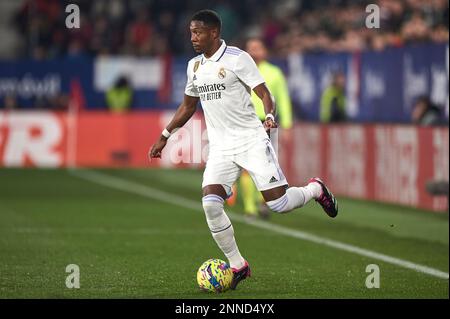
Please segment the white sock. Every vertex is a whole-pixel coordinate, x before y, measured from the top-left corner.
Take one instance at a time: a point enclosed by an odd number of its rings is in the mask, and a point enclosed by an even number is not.
[[[320,184],[316,182],[311,182],[307,186],[303,187],[307,189],[311,192],[313,198],[316,199],[320,197],[322,193],[322,188]]]
[[[223,231],[216,233],[212,233],[212,235],[215,240],[217,244],[229,261],[230,267],[238,269],[242,268],[245,264],[245,261],[240,252],[235,241],[234,234],[234,230],[232,225],[230,223],[230,227]]]
[[[284,213],[292,211],[294,209],[302,207],[312,199],[316,199],[320,196],[322,191],[321,187],[318,183],[314,182],[304,187],[291,187],[286,190],[286,194],[281,197],[277,199],[266,203],[274,212]]]
[[[223,208],[224,200],[218,195],[211,194],[203,197],[202,201],[208,225],[213,237],[217,244],[229,261],[230,267],[239,269],[245,265],[245,261],[240,253],[235,240],[233,227]]]

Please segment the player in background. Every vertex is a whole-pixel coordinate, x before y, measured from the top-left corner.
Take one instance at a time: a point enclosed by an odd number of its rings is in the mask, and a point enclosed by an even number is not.
[[[174,130],[183,126],[195,113],[198,101],[200,100],[204,113],[209,142],[209,153],[202,181],[203,196],[202,201],[207,223],[214,239],[228,260],[233,272],[231,289],[235,289],[240,281],[250,276],[250,266],[241,254],[236,243],[233,226],[224,209],[224,202],[231,194],[232,187],[239,177],[242,169],[248,171],[267,204],[274,212],[285,213],[301,207],[314,198],[331,218],[339,213],[336,199],[320,179],[313,177],[305,187],[290,187],[279,166],[277,158],[266,131],[277,127],[275,120],[275,108],[272,97],[255,63],[248,53],[236,47],[228,46],[221,38],[221,21],[216,12],[209,10],[202,10],[193,15],[190,22],[191,41],[194,49],[199,55],[190,60],[187,67],[187,81],[183,101],[170,122],[149,152],[149,158],[160,158],[169,137]],[[261,99],[264,106],[265,120],[262,125],[251,102],[251,89]]]
[[[272,94],[274,98],[281,129],[278,130],[281,147],[287,147],[292,139],[292,127],[293,123],[292,114],[292,106],[288,90],[287,82],[281,69],[275,65],[267,61],[268,54],[266,46],[260,38],[251,38],[246,41],[246,50],[254,60],[260,73],[265,81],[267,87]],[[261,194],[257,190],[248,173],[245,170],[240,177],[240,189],[244,206],[244,214],[247,216],[255,216],[259,215],[264,218],[268,218],[269,214],[267,207],[264,203]],[[256,113],[261,121],[264,121],[266,114],[264,110],[264,106],[261,100],[253,90],[251,96],[251,101],[255,108]]]

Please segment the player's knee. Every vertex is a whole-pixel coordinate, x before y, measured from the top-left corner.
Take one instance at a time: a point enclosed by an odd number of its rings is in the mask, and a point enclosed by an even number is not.
[[[220,214],[223,209],[224,203],[224,199],[221,197],[217,195],[213,194],[205,195],[202,199],[202,204],[206,215],[209,216],[214,217],[214,215],[216,215]]]
[[[214,195],[206,195],[202,200],[203,207],[206,217],[207,222],[209,227],[212,232],[217,232],[229,226],[230,222],[228,218],[223,209],[224,201],[220,196]]]
[[[289,200],[287,194],[284,194],[284,195],[277,199],[270,201],[266,202],[267,206],[273,211],[279,213],[285,213],[291,211],[292,209],[289,204]]]

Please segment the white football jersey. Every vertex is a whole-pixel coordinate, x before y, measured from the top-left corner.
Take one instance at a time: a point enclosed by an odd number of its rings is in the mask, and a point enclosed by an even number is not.
[[[227,155],[237,154],[246,150],[256,141],[268,138],[261,122],[257,116],[251,100],[251,90],[258,85],[265,82],[260,74],[254,61],[248,53],[235,47],[227,46],[223,39],[222,44],[215,54],[208,59],[202,54],[190,60],[187,69],[187,82],[185,90],[185,94],[190,96],[199,97],[203,108],[207,127],[210,151],[219,150]]]

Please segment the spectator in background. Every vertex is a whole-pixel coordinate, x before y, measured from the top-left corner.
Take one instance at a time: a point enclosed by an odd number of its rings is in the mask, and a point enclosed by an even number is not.
[[[431,39],[436,43],[448,43],[449,41],[449,32],[447,28],[444,24],[439,24],[435,26],[431,32]]]
[[[107,91],[106,96],[106,102],[110,110],[114,112],[123,112],[128,111],[132,104],[133,92],[128,80],[125,76],[121,76],[117,81],[114,86]]]
[[[128,32],[128,41],[136,50],[135,54],[139,55],[143,55],[150,54],[152,44],[151,40],[152,40],[153,27],[150,21],[148,11],[144,9],[136,13],[136,21],[130,25]]]
[[[268,47],[272,48],[277,37],[278,37],[282,30],[282,28],[280,24],[275,18],[268,14],[264,15],[263,16],[262,29],[264,40]]]
[[[432,125],[437,125],[441,124],[441,111],[437,106],[433,104],[428,96],[420,96],[416,101],[413,107],[412,116],[412,122],[415,124],[427,126]]]
[[[92,37],[90,43],[90,49],[96,54],[108,54],[111,49],[111,46],[113,35],[110,29],[109,21],[104,17],[101,16],[96,18],[93,26]]]
[[[219,0],[217,5],[215,6],[214,10],[218,13],[221,18],[223,27],[221,35],[224,40],[230,42],[236,35],[239,29],[239,18],[236,13],[236,11],[230,4],[230,3],[224,0]]]
[[[231,43],[241,40],[242,33],[236,31],[243,30],[245,35],[260,35],[273,53],[280,57],[286,57],[289,53],[332,52],[350,52],[372,49],[380,51],[390,47],[402,46],[406,43],[427,42],[448,42],[448,0],[373,0],[380,8],[381,28],[374,30],[365,28],[366,11],[365,7],[368,1],[317,0],[312,2],[288,0],[281,1],[255,0],[214,1],[213,7],[221,14],[224,27],[223,37]],[[69,0],[24,0],[14,19],[17,29],[22,36],[22,46],[20,55],[34,58],[40,60],[71,54],[87,53],[97,56],[103,54],[119,54],[139,56],[154,56],[163,52],[176,55],[191,53],[192,47],[182,44],[187,31],[182,23],[196,7],[204,6],[205,0],[196,0],[187,2],[172,0],[76,0],[80,5],[82,27],[78,30],[68,30],[64,25],[64,5]],[[249,33],[249,27],[258,32]]]
[[[405,42],[419,42],[429,40],[430,30],[425,21],[421,12],[417,11],[412,14],[411,19],[404,24],[401,31],[402,36]]]
[[[269,90],[274,97],[277,113],[280,119],[280,141],[282,145],[286,146],[292,141],[292,129],[293,121],[291,100],[289,95],[287,82],[281,69],[267,61],[268,55],[267,49],[264,42],[258,38],[252,38],[246,41],[246,50],[252,57],[257,65],[259,71],[264,79]],[[263,218],[269,217],[269,210],[265,204],[262,197],[256,188],[250,176],[247,172],[243,172],[240,179],[240,184],[244,207],[244,213],[248,216],[252,217],[258,214]],[[264,121],[266,115],[262,100],[252,91],[251,100],[257,114],[261,121]]]
[[[346,112],[345,89],[345,76],[343,72],[340,71],[333,74],[332,81],[331,85],[325,89],[321,96],[320,109],[320,121],[323,123],[338,122],[342,122],[346,120]]]

